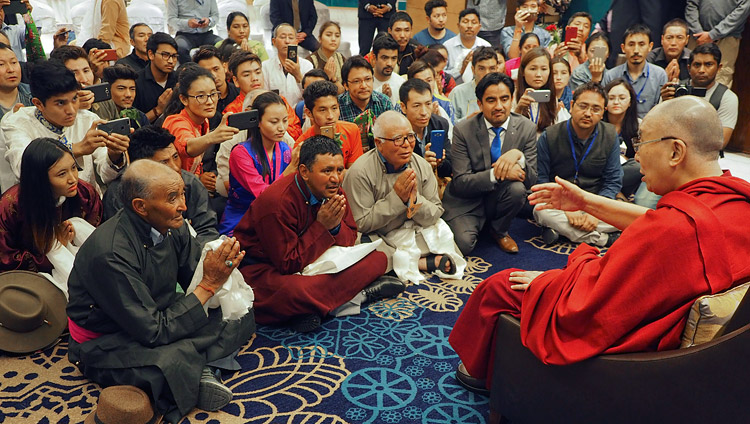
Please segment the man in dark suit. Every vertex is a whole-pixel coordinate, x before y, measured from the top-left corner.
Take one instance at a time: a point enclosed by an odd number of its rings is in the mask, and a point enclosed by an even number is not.
[[[313,0],[274,0],[270,2],[270,19],[274,28],[283,23],[288,23],[292,25],[297,32],[297,44],[302,47],[312,52],[318,49],[319,43],[313,33],[315,27],[317,23],[317,14]]]
[[[468,255],[475,247],[479,233],[486,221],[490,221],[490,233],[504,252],[518,253],[518,245],[508,234],[510,224],[525,203],[527,190],[537,181],[537,168],[536,126],[526,118],[510,111],[514,87],[513,81],[507,75],[499,73],[489,73],[477,84],[476,93],[481,113],[456,125],[453,134],[451,162],[453,170],[453,180],[448,184],[443,200],[445,211],[443,218],[453,230],[456,243],[464,255]]]
[[[433,113],[432,91],[429,84],[417,78],[412,78],[400,86],[399,93],[401,110],[410,122],[411,126],[417,137],[417,141],[413,152],[424,157],[440,177],[450,177],[452,173],[452,167],[450,159],[451,144],[449,139],[450,125],[445,118]],[[444,131],[444,142],[441,157],[439,160],[431,144],[431,133],[434,129]]]
[[[396,0],[359,0],[358,11],[359,26],[358,31],[358,42],[360,47],[359,54],[365,57],[370,51],[375,31],[382,32],[387,31],[390,18],[396,12]]]

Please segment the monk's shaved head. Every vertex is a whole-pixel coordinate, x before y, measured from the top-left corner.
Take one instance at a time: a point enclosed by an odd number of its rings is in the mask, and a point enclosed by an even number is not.
[[[152,198],[156,185],[160,183],[177,179],[182,177],[169,167],[161,163],[146,159],[142,159],[136,161],[129,165],[122,177],[120,188],[121,199],[123,204],[132,207],[132,201],[137,198],[146,199]]]
[[[723,145],[723,132],[722,125],[715,108],[709,103],[701,98],[693,96],[684,96],[672,99],[659,104],[651,110],[645,118],[641,126],[641,131],[656,135],[656,137],[673,137],[681,139],[688,145],[690,149],[702,156],[713,159],[718,158],[718,154]]]

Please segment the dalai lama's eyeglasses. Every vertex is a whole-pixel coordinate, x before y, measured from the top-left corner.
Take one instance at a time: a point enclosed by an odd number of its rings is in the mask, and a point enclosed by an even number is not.
[[[664,137],[657,139],[650,140],[644,141],[640,141],[641,139],[640,133],[638,136],[632,138],[631,140],[633,147],[634,151],[636,152],[644,145],[661,141],[667,140],[678,139],[678,138],[670,136]]]
[[[414,144],[416,141],[416,134],[413,132],[402,136],[398,136],[394,138],[376,137],[382,140],[389,141],[393,142],[394,146],[399,147],[403,146],[407,142],[410,144]]]

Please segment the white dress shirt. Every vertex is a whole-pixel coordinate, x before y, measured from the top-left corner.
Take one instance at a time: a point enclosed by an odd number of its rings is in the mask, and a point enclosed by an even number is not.
[[[485,118],[485,124],[486,124],[489,137],[489,141],[490,149],[491,150],[493,141],[496,135],[494,130],[494,126]],[[507,133],[510,119],[510,114],[507,119],[499,126],[504,129],[500,134],[500,138],[501,148],[505,140],[505,137]],[[522,169],[525,169],[525,157],[522,152],[521,159],[517,162]],[[494,183],[498,182],[493,171],[490,174],[490,180]]]
[[[291,105],[296,105],[302,98],[302,90],[301,83],[298,83],[293,75],[285,73],[277,54],[262,63],[262,71],[264,78],[265,88],[269,90],[278,89],[280,95],[286,98],[287,102]],[[302,76],[314,68],[311,62],[298,56],[300,71]]]

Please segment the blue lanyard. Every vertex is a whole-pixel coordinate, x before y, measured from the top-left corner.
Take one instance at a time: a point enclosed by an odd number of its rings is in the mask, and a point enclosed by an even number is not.
[[[531,105],[529,105],[528,109],[529,113],[529,117],[531,121],[533,121],[536,125],[538,122],[538,121],[540,113],[538,112],[535,120]],[[541,106],[537,107],[540,108]]]
[[[641,101],[640,97],[645,88],[646,85],[650,74],[650,69],[648,63],[646,65],[646,77],[645,75],[646,80],[643,85],[641,89],[638,92],[636,96],[637,103],[642,104],[643,104],[647,101],[645,99]],[[631,80],[629,73],[627,70],[627,66],[626,64],[626,69],[625,76],[629,84],[630,84],[632,88],[635,82],[635,81]]]
[[[592,140],[589,145],[582,157],[580,161],[578,161],[575,148],[574,141],[574,137],[571,129],[570,120],[567,120],[567,127],[570,145],[574,163],[575,173],[574,181],[577,186],[578,184],[578,179],[579,169],[581,165],[590,152],[595,142],[599,132],[598,124],[593,136]]]

